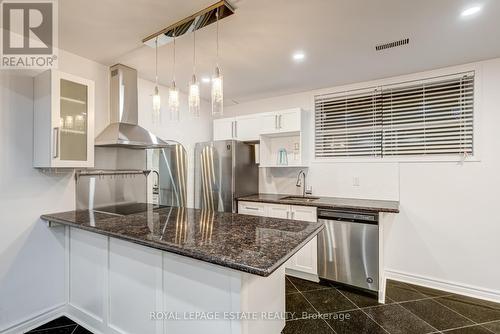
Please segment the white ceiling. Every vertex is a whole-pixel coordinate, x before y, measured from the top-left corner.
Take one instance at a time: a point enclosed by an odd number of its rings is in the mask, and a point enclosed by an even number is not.
[[[500,0],[242,0],[230,2],[237,7],[236,13],[220,22],[220,62],[225,78],[225,97],[239,102],[251,99],[301,91],[403,74],[500,56]],[[154,81],[154,49],[141,45],[142,38],[191,14],[215,2],[215,0],[67,0],[59,2],[60,47],[108,66],[118,62],[137,68],[141,77]],[[197,72],[199,77],[211,75],[215,62],[215,24],[197,32]],[[192,33],[177,39],[177,86],[186,88],[192,72]],[[172,43],[159,49],[160,83],[169,85],[172,75]],[[374,45],[409,37],[411,45],[379,52],[375,52]],[[461,10],[473,5],[482,5],[482,12],[467,18],[460,17]],[[296,64],[291,57],[295,50],[304,50],[307,59]],[[203,90],[204,97],[208,96],[209,88],[205,83]]]

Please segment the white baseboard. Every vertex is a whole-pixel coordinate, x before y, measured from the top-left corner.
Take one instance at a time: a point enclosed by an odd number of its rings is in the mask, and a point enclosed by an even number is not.
[[[412,274],[394,270],[386,269],[385,272],[386,278],[431,288],[441,290],[452,293],[487,300],[498,303],[500,303],[500,291],[487,289],[468,285],[460,283],[431,278]]]
[[[286,268],[285,271],[286,275],[287,275],[310,281],[316,282],[317,283],[319,282],[319,278],[318,275],[316,275],[299,271],[292,269]]]
[[[65,304],[61,304],[54,307],[47,309],[41,311],[36,314],[31,315],[25,318],[18,323],[10,326],[1,330],[0,329],[0,334],[17,334],[26,332],[40,326],[61,316],[64,315]]]

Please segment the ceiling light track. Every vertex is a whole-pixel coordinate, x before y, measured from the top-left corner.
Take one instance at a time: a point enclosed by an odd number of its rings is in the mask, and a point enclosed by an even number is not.
[[[174,36],[177,38],[187,33],[195,31],[217,22],[217,12],[219,16],[218,20],[221,20],[233,14],[235,10],[226,0],[221,0],[202,10],[171,25],[155,33],[148,36],[141,41],[150,47],[155,48],[156,46],[155,42],[157,39],[158,46],[166,45],[174,40]]]

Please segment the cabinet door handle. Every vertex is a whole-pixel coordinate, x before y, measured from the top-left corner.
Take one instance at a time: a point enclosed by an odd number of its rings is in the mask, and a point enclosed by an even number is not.
[[[279,129],[283,128],[282,127],[282,115],[277,116],[279,117],[278,120],[279,120],[278,123]]]
[[[289,219],[289,213],[287,210],[286,215],[286,219]]]
[[[238,134],[237,129],[238,131],[237,125],[237,121],[234,121],[234,137],[237,138],[238,136]]]
[[[231,138],[234,139],[234,121],[232,121],[231,124]]]
[[[53,127],[53,148],[52,150],[53,154],[53,158],[58,158],[59,156],[59,127],[55,127],[54,129]]]
[[[275,128],[277,131],[278,127],[278,115],[275,115]]]
[[[291,214],[291,218],[293,221],[294,217],[294,213],[296,213],[292,211]]]

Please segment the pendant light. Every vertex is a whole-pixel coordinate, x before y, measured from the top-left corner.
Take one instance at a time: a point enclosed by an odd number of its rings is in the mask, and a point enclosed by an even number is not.
[[[215,72],[214,76],[212,80],[211,94],[212,116],[223,116],[223,78],[222,73],[219,66],[219,8],[217,8],[216,15],[216,48],[216,65]]]
[[[193,32],[193,72],[192,79],[189,85],[189,97],[188,95],[189,112],[195,117],[200,117],[200,90],[199,83],[196,77],[196,26]]]
[[[153,95],[152,104],[153,108],[153,112],[152,116],[153,124],[159,124],[161,121],[161,115],[160,111],[161,103],[161,99],[159,94],[158,75],[158,38],[156,38],[155,43],[155,85]]]
[[[173,36],[173,77],[171,86],[169,89],[169,97],[168,102],[171,120],[175,121],[179,121],[179,92],[176,86],[175,77],[176,54],[176,34],[174,29]]]

